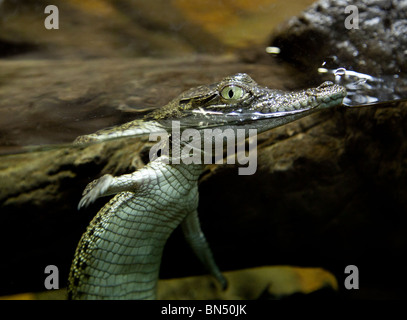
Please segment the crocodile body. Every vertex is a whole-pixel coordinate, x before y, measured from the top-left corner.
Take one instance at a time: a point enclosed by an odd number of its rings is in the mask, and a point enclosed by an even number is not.
[[[106,175],[88,185],[78,206],[85,207],[99,197],[116,194],[98,213],[92,221],[81,239],[76,250],[69,277],[68,296],[73,299],[156,299],[156,289],[162,252],[167,239],[175,228],[180,224],[187,240],[198,257],[224,289],[226,282],[216,264],[199,224],[197,209],[198,205],[198,179],[204,168],[202,164],[186,164],[181,161],[172,165],[169,160],[172,155],[171,150],[169,156],[162,155],[134,173],[116,177]],[[180,122],[181,131],[192,127],[200,131],[206,128],[239,129],[256,129],[258,133],[280,126],[322,109],[340,105],[347,92],[343,87],[327,82],[316,88],[293,92],[287,92],[261,87],[246,74],[237,74],[210,85],[202,86],[188,90],[163,107],[155,111],[142,120],[136,120],[111,129],[102,130],[93,134],[79,137],[76,143],[85,143],[121,137],[160,132],[170,129],[172,121],[176,120]]]

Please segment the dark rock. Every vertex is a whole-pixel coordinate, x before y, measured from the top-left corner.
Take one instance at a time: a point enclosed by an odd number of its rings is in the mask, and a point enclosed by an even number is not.
[[[365,0],[342,1],[338,0],[322,0],[315,3],[298,16],[292,18],[282,25],[272,36],[271,45],[280,47],[282,58],[297,64],[303,68],[316,70],[330,55],[335,57],[335,63],[341,64],[339,66],[374,75],[407,73],[406,55],[407,45],[407,2],[398,0],[375,1]],[[354,5],[358,9],[359,21],[357,29],[346,29],[345,20],[351,13],[345,13],[345,8],[350,5]]]

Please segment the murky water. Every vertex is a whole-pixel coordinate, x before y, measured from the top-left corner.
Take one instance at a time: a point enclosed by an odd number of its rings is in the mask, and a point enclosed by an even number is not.
[[[327,74],[326,78],[345,87],[348,93],[346,98],[344,100],[344,105],[351,107],[355,107],[372,106],[380,104],[384,104],[397,101],[407,101],[407,79],[397,74],[391,75],[381,74],[383,75],[374,76],[367,74],[344,68],[328,69],[322,67],[317,70],[322,74]],[[322,66],[326,66],[324,62]]]

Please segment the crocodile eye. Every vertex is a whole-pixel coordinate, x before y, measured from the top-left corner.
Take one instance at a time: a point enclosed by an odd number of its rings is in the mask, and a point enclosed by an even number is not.
[[[237,86],[231,85],[228,86],[224,87],[221,91],[221,95],[224,99],[229,100],[237,100],[243,97],[244,91],[243,89]]]

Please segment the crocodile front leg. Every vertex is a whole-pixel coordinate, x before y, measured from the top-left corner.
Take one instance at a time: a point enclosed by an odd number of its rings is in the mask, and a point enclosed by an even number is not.
[[[198,204],[198,189],[197,182],[202,169],[201,165],[169,165],[160,157],[134,173],[114,178],[109,174],[90,184],[85,190],[80,206],[85,206],[102,196],[119,192],[115,197],[98,212],[82,237],[76,251],[69,278],[69,297],[73,299],[155,299],[156,289],[163,248],[172,231],[183,221],[184,231],[198,256],[210,259],[209,266],[218,279],[223,279],[213,260],[208,246],[200,229],[196,211]]]
[[[211,251],[207,242],[204,234],[201,229],[197,211],[195,210],[187,215],[181,225],[184,235],[187,241],[193,250],[196,255],[206,268],[215,278],[219,283],[221,285],[222,289],[226,289],[227,285],[227,282],[220,271],[214,259]]]

